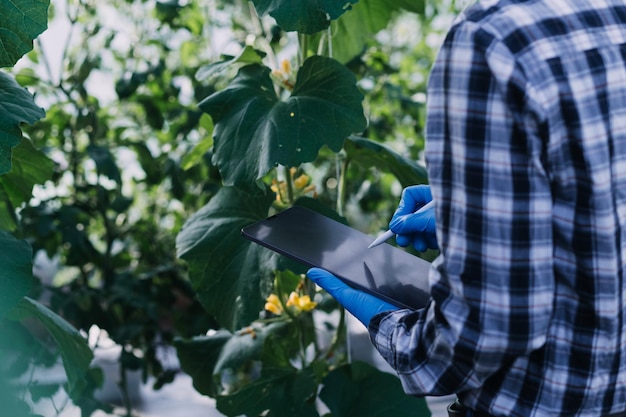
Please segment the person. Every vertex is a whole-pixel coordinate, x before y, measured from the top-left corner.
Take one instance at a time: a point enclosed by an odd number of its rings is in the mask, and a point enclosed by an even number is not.
[[[430,269],[430,302],[421,310],[400,309],[350,288],[324,270],[312,269],[307,273],[368,327],[372,343],[397,373],[407,393],[416,396],[456,394],[459,402],[450,409],[451,415],[540,417],[573,416],[626,416],[626,3],[622,0],[480,0],[458,16],[448,32],[432,68],[428,85],[425,153],[430,185],[407,188],[390,225],[402,245],[416,239],[420,249],[426,240],[440,249]],[[435,202],[435,210],[414,220],[409,213],[432,198]],[[433,223],[435,232],[428,230],[427,223]]]

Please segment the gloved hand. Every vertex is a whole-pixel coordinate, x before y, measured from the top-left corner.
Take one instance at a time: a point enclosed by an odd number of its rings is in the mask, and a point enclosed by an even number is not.
[[[419,251],[424,251],[428,248],[437,249],[435,215],[434,206],[420,213],[415,213],[419,208],[432,200],[430,187],[426,185],[417,185],[415,186],[406,187],[403,191],[400,203],[390,222],[389,226],[390,230],[396,234],[396,242],[401,246],[405,247],[412,244],[415,249]]]
[[[306,274],[311,280],[324,289],[332,296],[352,314],[367,327],[372,317],[381,312],[400,309],[398,307],[380,299],[372,295],[350,287],[338,278],[325,270],[318,268],[311,268]]]

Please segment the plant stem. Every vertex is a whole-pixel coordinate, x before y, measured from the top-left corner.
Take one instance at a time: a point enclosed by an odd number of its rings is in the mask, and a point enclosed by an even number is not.
[[[327,48],[328,46],[327,55],[328,57],[333,58],[332,39],[332,25],[328,25],[330,26],[327,29]]]
[[[293,181],[293,177],[291,173],[291,169],[289,167],[285,167],[285,174],[286,180],[285,178],[287,189],[287,195],[289,204],[293,204],[294,200]]]
[[[102,266],[105,284],[108,288],[112,285],[115,277],[114,269],[112,265],[112,252],[115,239],[115,233],[112,225],[107,215],[106,206],[105,204],[99,204],[99,212],[102,217],[103,224],[105,229],[105,233],[106,247],[103,255]],[[103,193],[104,188],[99,183],[100,189]]]
[[[296,321],[296,317],[287,306],[285,300],[286,297],[281,285],[279,276],[277,275],[275,279],[275,288],[277,292],[277,295],[283,309],[283,310],[292,321]]]
[[[306,346],[305,342],[306,328],[306,324],[304,319],[299,319],[299,344],[301,361],[301,365],[302,369],[307,368],[306,353]]]
[[[337,326],[337,330],[334,336],[330,346],[325,356],[327,360],[328,359],[334,356],[335,352],[341,344],[342,346],[346,339],[346,331],[345,310],[342,306],[338,309],[340,314],[339,321]]]
[[[349,164],[349,158],[346,157],[341,164],[338,175],[338,184],[337,207],[337,211],[339,215],[343,216],[346,203],[346,198],[347,172]],[[336,156],[339,158],[339,155]]]
[[[299,66],[301,66],[306,59],[308,54],[309,38],[309,36],[304,34],[300,34],[298,35],[299,41]]]
[[[119,363],[120,367],[120,378],[119,385],[122,396],[123,403],[126,413],[125,417],[132,417],[132,406],[129,394],[128,393],[128,383],[126,375],[126,368],[120,359]]]

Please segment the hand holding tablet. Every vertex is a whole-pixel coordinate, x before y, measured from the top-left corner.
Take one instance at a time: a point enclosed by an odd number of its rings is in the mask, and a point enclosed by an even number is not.
[[[372,317],[379,313],[398,309],[398,307],[379,298],[367,293],[350,287],[339,279],[327,271],[319,268],[312,268],[307,272],[307,276],[318,285],[323,288],[360,321],[367,327]]]
[[[368,293],[396,307],[418,309],[424,307],[429,299],[428,275],[430,267],[428,262],[401,249],[385,243],[371,249],[367,249],[372,241],[371,236],[301,206],[294,206],[264,220],[243,228],[242,233],[244,237],[310,267],[322,268],[334,275],[351,287]]]

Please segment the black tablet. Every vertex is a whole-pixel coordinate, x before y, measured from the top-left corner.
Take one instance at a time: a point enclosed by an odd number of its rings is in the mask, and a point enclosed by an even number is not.
[[[368,249],[373,237],[304,207],[294,206],[277,214],[242,229],[242,235],[250,240],[297,261],[308,267],[318,267],[329,271],[354,288],[363,290],[402,308],[418,309],[424,307],[429,299],[428,275],[430,263],[397,247],[384,243],[378,246]]]

